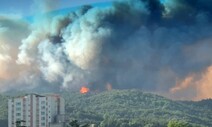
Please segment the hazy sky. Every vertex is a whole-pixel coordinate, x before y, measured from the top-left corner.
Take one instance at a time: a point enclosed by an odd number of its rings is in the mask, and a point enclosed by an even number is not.
[[[22,15],[24,16],[33,14],[33,1],[37,1],[35,0],[0,0],[0,14],[9,14]],[[107,3],[112,1],[114,0],[59,0],[59,6],[56,8],[61,9],[72,7],[74,7],[86,4],[101,3]],[[52,2],[56,2],[58,0],[52,0]]]

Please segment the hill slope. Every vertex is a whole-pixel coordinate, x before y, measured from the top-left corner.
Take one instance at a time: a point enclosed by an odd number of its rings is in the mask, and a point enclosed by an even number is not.
[[[210,107],[212,100],[207,100],[199,102],[193,102],[173,101],[160,96],[155,95],[148,93],[144,93],[138,90],[115,90],[96,94],[89,93],[91,94],[82,95],[78,93],[62,93],[66,101],[67,112],[71,114],[69,115],[73,118],[88,122],[91,121],[95,121],[105,126],[106,125],[113,124],[113,127],[116,127],[114,125],[127,127],[128,126],[136,126],[134,127],[141,126],[166,126],[169,121],[174,119],[177,120],[182,120],[193,124],[199,126],[212,126],[212,104]]]
[[[89,123],[95,123],[103,127],[163,127],[167,126],[168,122],[171,120],[185,121],[195,126],[212,127],[212,100],[204,100],[199,102],[185,101],[173,101],[163,97],[148,93],[145,93],[139,90],[113,90],[99,93],[89,93],[83,95],[77,92],[62,92],[61,95],[65,98],[66,102],[66,113],[69,114],[71,119],[76,119],[82,122]],[[3,96],[0,96],[0,126],[4,127],[7,121],[7,97]]]
[[[0,127],[7,127],[7,100],[8,98],[6,96],[0,95]]]

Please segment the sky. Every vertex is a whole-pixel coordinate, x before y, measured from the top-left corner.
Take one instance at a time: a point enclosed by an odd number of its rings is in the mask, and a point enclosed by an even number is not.
[[[76,1],[60,0],[19,0],[20,2],[8,0],[1,0],[0,11],[0,92],[15,91],[27,91],[54,92],[66,90],[71,91],[79,91],[81,87],[87,87],[92,91],[102,91],[110,89],[140,89],[144,91],[156,93],[172,99],[183,100],[198,100],[212,98],[212,28],[212,0],[125,0],[117,1],[112,4],[109,0],[96,1],[90,0],[80,0]],[[85,4],[87,6],[77,6]]]
[[[33,0],[0,0],[0,13],[5,14],[10,14],[24,16],[28,16],[32,15],[36,13],[33,8]],[[58,0],[51,0],[52,2],[57,2],[57,4],[59,4],[53,9],[58,10],[68,8],[75,7],[87,4],[95,4],[99,3],[100,4],[102,3],[107,5],[108,3],[112,3],[110,2],[114,0],[59,0],[59,3]]]

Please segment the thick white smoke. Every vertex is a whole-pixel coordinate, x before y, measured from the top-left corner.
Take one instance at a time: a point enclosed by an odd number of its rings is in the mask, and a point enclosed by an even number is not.
[[[24,73],[32,76],[20,78],[18,82],[26,82],[23,84],[34,84],[50,86],[54,88],[65,88],[76,89],[83,85],[87,85],[92,89],[104,89],[107,84],[115,88],[138,88],[150,91],[162,93],[183,99],[190,99],[211,97],[210,94],[198,97],[196,96],[199,91],[193,90],[200,87],[203,92],[202,86],[209,86],[203,83],[204,77],[200,79],[201,83],[195,85],[195,87],[189,83],[185,83],[193,73],[197,77],[201,77],[203,72],[209,68],[212,64],[211,51],[212,21],[211,15],[212,15],[211,5],[209,1],[203,2],[199,0],[190,3],[186,0],[166,0],[162,2],[159,0],[138,0],[132,1],[128,0],[124,0],[120,2],[115,2],[112,6],[103,8],[93,8],[90,6],[85,6],[76,11],[66,15],[56,16],[49,14],[45,14],[36,16],[35,21],[29,26],[25,25],[31,30],[22,35],[18,35],[17,46],[20,50],[13,54],[18,53],[16,63],[15,58],[7,53],[0,53],[0,65],[5,66],[12,61],[16,68],[23,67],[19,70],[26,68]],[[0,76],[6,82],[11,74],[5,75],[5,67],[1,71]],[[55,5],[46,6],[50,4],[41,4],[40,8],[47,8],[42,12],[48,12]],[[7,50],[9,46],[1,44],[2,51]],[[4,27],[0,27],[0,31],[4,31]],[[36,79],[33,83],[28,79]],[[17,29],[19,30],[26,26],[17,25],[22,27]],[[205,77],[211,76],[206,73]],[[6,36],[2,35],[1,39]]]
[[[100,56],[101,49],[105,38],[109,36],[110,36],[111,32],[109,28],[107,29],[99,27],[100,15],[104,15],[104,13],[97,9],[92,9],[92,10],[77,19],[64,30],[63,36],[66,43],[64,43],[65,51],[69,57],[72,62],[82,69],[87,70],[97,66],[99,62],[98,59],[99,54]]]

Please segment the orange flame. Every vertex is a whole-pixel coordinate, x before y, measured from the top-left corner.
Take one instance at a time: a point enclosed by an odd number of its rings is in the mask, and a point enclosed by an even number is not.
[[[81,86],[80,93],[85,94],[89,92],[90,91],[89,88],[88,88],[84,86],[82,88]]]

